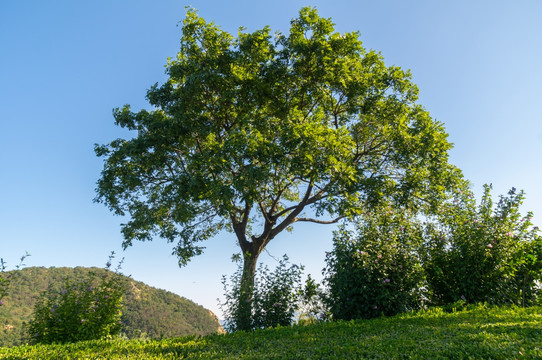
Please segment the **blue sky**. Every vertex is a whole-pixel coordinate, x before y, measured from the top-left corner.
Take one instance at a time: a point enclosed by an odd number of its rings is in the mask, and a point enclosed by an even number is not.
[[[434,118],[444,123],[454,148],[451,152],[451,162],[461,168],[479,198],[483,183],[493,183],[495,197],[513,186],[525,190],[527,197],[522,211],[534,210],[537,225],[542,221],[542,170],[539,162],[542,151],[542,2],[536,0],[502,1],[489,0],[444,2],[392,0],[372,1],[234,1],[194,0],[190,2],[167,0],[28,1],[4,0],[0,3],[0,256],[13,266],[26,250],[32,255],[26,262],[28,266],[103,266],[112,250],[125,257],[123,272],[153,286],[169,290],[193,300],[219,314],[216,298],[222,296],[220,277],[236,270],[229,257],[238,250],[232,234],[223,234],[207,243],[207,252],[179,270],[176,258],[170,255],[172,246],[161,239],[137,244],[123,252],[119,224],[124,220],[114,216],[102,205],[93,203],[95,185],[103,162],[93,154],[93,143],[105,143],[128,134],[114,126],[112,109],[129,103],[134,109],[149,108],[144,98],[151,84],[165,81],[164,68],[167,57],[175,56],[179,48],[180,29],[177,25],[183,18],[186,4],[199,9],[201,16],[235,34],[241,25],[252,31],[269,24],[273,30],[288,31],[290,21],[302,6],[315,5],[321,16],[332,18],[338,31],[359,31],[365,47],[381,51],[387,64],[410,69],[420,90],[420,102]],[[293,262],[305,264],[307,272],[318,278],[324,265],[324,252],[331,248],[332,226],[299,224],[292,233],[280,235],[267,248],[275,258],[287,252]],[[265,254],[263,261],[272,265],[274,260]]]

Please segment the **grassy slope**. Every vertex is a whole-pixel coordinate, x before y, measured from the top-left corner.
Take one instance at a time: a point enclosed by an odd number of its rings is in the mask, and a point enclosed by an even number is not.
[[[443,358],[464,359],[468,358],[487,359],[542,359],[542,307],[527,308],[486,308],[450,313],[434,310],[422,313],[370,320],[350,322],[324,323],[304,327],[298,326],[257,331],[253,333],[238,333],[197,338],[181,338],[142,342],[117,340],[86,342],[62,346],[27,346],[9,349],[0,349],[0,358],[13,359],[60,359],[64,358],[107,359],[304,359],[426,359]]]

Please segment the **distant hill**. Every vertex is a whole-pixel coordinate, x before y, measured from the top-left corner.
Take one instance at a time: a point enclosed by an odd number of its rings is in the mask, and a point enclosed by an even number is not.
[[[126,277],[129,285],[124,296],[123,322],[125,326],[122,333],[129,338],[151,338],[170,337],[190,335],[203,335],[224,332],[216,316],[209,310],[187,299],[167,291],[151,287],[145,284]],[[0,307],[0,346],[11,346],[21,344],[23,335],[22,323],[30,320],[35,303],[40,294],[48,288],[49,284],[56,288],[62,287],[65,278],[76,279],[85,277],[88,272],[92,271],[98,274],[105,272],[105,269],[78,267],[74,268],[62,267],[58,268],[31,267],[20,270],[7,272],[13,274],[13,279],[7,296],[3,299],[4,305]]]

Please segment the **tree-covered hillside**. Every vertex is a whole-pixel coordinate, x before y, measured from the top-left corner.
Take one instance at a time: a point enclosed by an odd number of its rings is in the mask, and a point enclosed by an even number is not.
[[[130,338],[148,337],[153,338],[181,336],[194,334],[201,335],[215,333],[223,331],[215,315],[203,307],[189,300],[167,291],[151,287],[145,284],[126,277],[128,285],[124,296],[123,323],[123,334]],[[85,276],[90,270],[98,274],[103,273],[105,269],[80,267],[72,268],[57,268],[31,267],[21,270],[9,272],[5,275],[12,275],[12,282],[7,296],[3,299],[4,305],[0,306],[0,346],[9,346],[21,344],[23,337],[23,322],[30,320],[35,303],[40,294],[47,289],[50,284],[55,288],[62,288],[65,278],[74,279],[79,279]]]

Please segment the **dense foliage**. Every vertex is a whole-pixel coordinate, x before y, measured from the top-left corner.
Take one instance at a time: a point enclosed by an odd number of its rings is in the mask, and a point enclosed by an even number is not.
[[[354,230],[348,230],[345,226],[335,232],[333,249],[326,257],[325,283],[327,288],[326,302],[334,319],[344,319],[371,318],[383,315],[388,316],[403,312],[420,308],[423,303],[423,291],[425,276],[419,254],[422,243],[423,226],[407,211],[393,211],[389,206],[366,215],[359,217]]]
[[[128,282],[117,273],[108,270],[100,276],[93,272],[88,272],[85,278],[75,280],[65,279],[62,289],[58,292],[51,284],[47,291],[41,294],[34,307],[32,318],[27,326],[27,338],[30,343],[40,343],[44,344],[73,342],[87,340],[103,339],[118,334],[122,327],[121,317],[122,313],[122,299]],[[112,264],[108,261],[108,267]]]
[[[438,204],[445,196],[445,191],[460,178],[460,171],[448,163],[448,151],[452,146],[442,125],[436,121],[417,103],[418,91],[409,72],[395,66],[386,66],[379,52],[364,49],[357,32],[339,34],[330,19],[320,17],[314,8],[303,8],[291,23],[289,34],[272,33],[269,27],[249,33],[242,30],[235,36],[204,20],[193,10],[188,11],[182,25],[181,48],[176,57],[168,61],[166,71],[168,78],[164,84],[152,86],[146,96],[153,109],[133,112],[128,105],[114,111],[116,125],[134,132],[132,136],[95,147],[96,154],[104,159],[104,166],[98,183],[96,200],[105,204],[115,213],[130,218],[122,227],[125,247],[136,241],[160,237],[175,244],[173,251],[181,266],[204,250],[201,242],[224,230],[235,234],[242,253],[244,265],[238,302],[247,329],[251,327],[252,293],[258,257],[270,241],[297,222],[333,223],[368,209],[384,200],[415,208]]]
[[[170,292],[164,290],[153,288],[143,283],[126,278],[128,286],[124,294],[121,335],[130,338],[149,338],[154,339],[164,337],[184,336],[196,334],[201,335],[215,333],[221,330],[218,320],[210,311],[188,300]],[[12,281],[8,295],[4,299],[4,304],[0,310],[0,346],[7,346],[20,345],[23,341],[23,322],[29,322],[35,304],[40,294],[50,287],[59,293],[64,287],[64,280],[67,276],[71,282],[76,282],[87,277],[89,271],[95,272],[99,278],[105,273],[105,269],[80,267],[72,268],[55,268],[29,267],[21,270],[7,272],[6,275],[13,274]]]
[[[532,214],[520,215],[519,208],[525,195],[513,189],[494,206],[490,195],[491,186],[486,186],[478,207],[471,191],[458,189],[454,200],[443,204],[437,214],[422,220],[405,209],[388,207],[360,216],[351,228],[343,227],[335,233],[333,250],[326,256],[325,282],[327,286],[326,302],[334,319],[352,319],[391,315],[429,305],[444,305],[486,302],[493,304],[513,304],[525,306],[533,305],[540,301],[542,274],[542,238],[537,227],[533,227],[531,221]]]
[[[542,238],[537,227],[533,227],[531,222],[532,214],[521,215],[519,208],[524,198],[523,192],[518,192],[513,187],[506,196],[502,196],[495,207],[490,194],[491,186],[485,186],[484,193],[478,207],[470,191],[460,191],[453,202],[442,209],[438,223],[428,226],[428,239],[424,262],[429,287],[433,303],[444,304],[462,300],[468,303],[487,302],[495,304],[533,305],[540,291],[540,282],[542,278]]]
[[[289,325],[293,323],[295,314],[299,307],[302,267],[288,262],[286,254],[278,263],[274,270],[270,271],[268,267],[260,265],[256,274],[255,284],[252,296],[248,301],[252,302],[253,313],[251,317],[251,329],[256,329]],[[241,284],[242,268],[240,267],[230,278],[230,282],[223,276],[223,282],[225,299],[221,306],[225,319],[225,328],[229,331],[243,329],[243,315],[240,311],[238,301]]]
[[[9,349],[0,348],[0,358],[7,359],[208,359],[427,359],[493,359],[498,360],[521,359],[542,359],[542,349],[539,342],[542,337],[542,307],[522,308],[473,307],[465,311],[446,313],[439,309],[367,320],[329,322],[306,326],[281,327],[250,332],[240,332],[222,335],[213,335],[200,338],[193,337],[165,339],[158,341],[124,341],[120,340],[79,342],[74,344],[56,345],[23,346]]]

